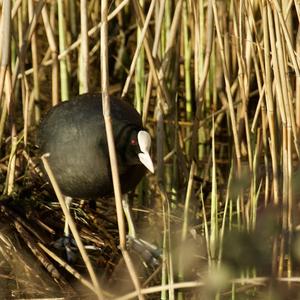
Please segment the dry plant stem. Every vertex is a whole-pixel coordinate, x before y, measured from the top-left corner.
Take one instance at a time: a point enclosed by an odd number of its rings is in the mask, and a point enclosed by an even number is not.
[[[245,54],[242,52],[245,51],[241,41],[243,38],[242,33],[241,16],[239,16],[240,24],[238,24],[238,19],[235,2],[233,2],[233,15],[234,33],[236,38],[237,50],[238,73],[238,79],[239,85],[242,101],[242,105],[238,113],[237,118],[237,123],[239,124],[238,128],[242,128],[244,124],[245,129],[247,145],[248,162],[250,171],[251,172],[253,168],[252,163],[252,153],[250,137],[247,107],[249,95],[249,84],[248,73],[246,69]],[[242,134],[241,130],[240,129],[238,133],[240,137]],[[242,9],[240,8],[239,13]]]
[[[28,47],[29,42],[37,24],[37,20],[39,16],[44,5],[44,0],[39,0],[39,1],[35,7],[32,20],[30,20],[30,24],[27,29],[23,39],[22,41],[22,45],[20,51],[19,56],[16,61],[12,78],[12,86],[13,86],[12,90],[14,91],[16,85],[16,81],[18,77],[20,70],[19,62],[21,60],[25,61],[24,57],[25,57]]]
[[[49,19],[48,12],[46,6],[44,6],[42,10],[42,16],[46,33],[47,38],[51,52],[52,62],[52,104],[53,106],[57,104],[58,102],[58,60],[57,45]]]
[[[14,2],[11,12],[11,19],[14,19],[15,15],[16,15],[18,10],[22,3],[22,0],[18,0]]]
[[[198,130],[201,125],[199,124],[200,120],[200,115],[203,102],[204,93],[207,79],[210,65],[212,49],[214,32],[213,19],[212,0],[209,0],[208,5],[206,20],[206,37],[207,39],[206,44],[205,57],[204,64],[201,76],[201,80],[199,84],[199,88],[196,92],[197,100],[196,117],[193,128],[192,135],[192,143],[190,149],[190,157],[193,158],[196,153],[197,146],[198,142]]]
[[[60,190],[46,157],[50,154],[44,154],[41,158],[48,176],[55,192],[68,224],[79,250],[91,278],[93,285],[93,291],[97,296],[99,300],[104,299],[102,291],[100,287],[95,273],[93,269],[92,265],[81,240],[75,224],[69,211],[65,203],[64,198]]]
[[[222,267],[222,262],[223,246],[224,236],[226,228],[226,222],[229,218],[229,222],[231,225],[231,221],[229,217],[228,219],[227,213],[229,205],[230,197],[230,191],[232,182],[233,172],[233,167],[231,164],[230,171],[227,186],[226,196],[223,214],[222,220],[222,224],[220,229],[219,242],[219,249],[217,266],[218,268]],[[203,199],[202,202],[203,204]]]
[[[185,200],[184,215],[183,219],[182,232],[181,241],[184,243],[187,237],[188,227],[188,221],[189,223],[188,217],[189,211],[193,188],[193,181],[197,168],[195,161],[192,161],[192,163],[190,169],[189,177],[186,194]]]
[[[196,164],[194,160],[193,159],[190,169],[189,177],[186,194],[185,201],[185,203],[183,215],[183,222],[182,227],[181,242],[183,246],[186,241],[187,234],[188,230],[189,216],[190,203],[192,195],[193,187],[193,179],[196,172]],[[186,254],[181,251],[179,259],[179,272],[178,270],[179,280],[180,278],[182,282],[184,278],[184,272],[183,274],[184,266],[184,259]]]
[[[205,57],[204,62],[203,68],[201,76],[201,80],[199,84],[199,89],[197,92],[197,98],[199,102],[203,98],[204,92],[205,87],[208,74],[210,65],[210,59],[212,50],[214,31],[213,20],[213,16],[212,1],[214,0],[209,0],[208,5],[206,23],[206,28],[207,30],[205,35],[207,40],[206,41]]]
[[[40,110],[38,104],[37,106],[37,101],[39,101],[40,97],[39,78],[38,74],[39,74],[38,62],[37,51],[37,41],[35,31],[32,33],[31,42],[32,63],[33,67],[33,88],[34,104],[35,122],[38,123],[40,119]],[[33,0],[29,0],[28,3],[28,16],[30,20],[31,18],[32,20],[34,11]],[[25,137],[27,136],[25,133]]]
[[[295,114],[297,129],[298,134],[300,130],[300,78],[298,77],[296,77],[296,81],[295,85],[296,87],[295,100],[295,106],[296,112]],[[300,58],[299,60],[300,54],[300,43],[296,43],[296,53],[298,60],[299,65],[300,63]],[[299,41],[300,39],[300,30],[298,29],[296,40]],[[300,7],[300,2],[299,4],[299,9]],[[299,20],[299,15],[298,18]]]
[[[254,130],[254,127],[256,127],[256,114],[260,108],[262,134],[262,141],[263,145],[265,174],[264,195],[264,202],[266,207],[269,200],[270,183],[269,164],[269,158],[267,154],[267,150],[269,147],[267,141],[267,122],[266,118],[265,95],[265,85],[262,81],[262,76],[264,79],[264,66],[262,62],[263,61],[261,48],[259,47],[259,43],[256,43],[257,47],[253,50],[256,50],[258,54],[258,59],[255,54],[252,56],[254,63],[255,73],[258,87],[259,95],[260,95],[259,102],[257,106],[257,109],[254,116],[251,130]],[[259,61],[261,62],[262,75],[259,66]],[[256,29],[254,26],[254,30],[256,33]]]
[[[29,121],[29,109],[30,111],[29,102],[29,97],[30,99],[28,81],[26,77],[23,77],[21,81],[20,80],[23,109],[23,117],[24,123],[23,121],[24,139],[24,144],[26,147],[27,143],[28,125]],[[20,50],[22,46],[23,34],[23,19],[21,16],[21,7],[18,12],[18,25],[19,45]],[[20,72],[24,74],[25,67],[22,59],[20,59]]]
[[[29,105],[30,97],[29,93],[29,89],[27,80],[24,81],[27,83],[25,90],[25,94],[24,98],[25,98],[23,111],[24,127],[24,135],[23,133],[24,139],[24,146],[28,145],[27,144],[28,133],[29,121],[29,109],[30,111]],[[33,97],[33,92],[32,95]]]
[[[265,75],[264,79],[266,90],[265,88],[266,99],[267,115],[268,123],[270,134],[270,148],[272,164],[273,172],[273,187],[274,203],[276,206],[279,202],[279,195],[280,197],[279,188],[279,180],[278,171],[279,173],[278,164],[279,160],[277,150],[277,144],[275,124],[274,102],[273,97],[271,82],[272,82],[271,69],[270,49],[269,38],[268,22],[267,7],[270,4],[267,2],[263,7],[262,15],[263,29],[264,35],[263,33],[264,40],[263,38],[264,54],[264,61]]]
[[[168,92],[164,79],[164,75],[165,71],[164,64],[159,62],[157,58],[158,46],[160,45],[158,44],[160,37],[161,33],[160,33],[162,26],[163,18],[165,10],[165,1],[160,2],[160,9],[159,16],[156,33],[152,49],[152,53],[154,60],[154,62],[157,61],[157,65],[159,65],[158,76],[162,83],[162,89],[159,90],[158,105],[162,105],[163,112],[167,112],[165,103],[163,99],[166,99],[169,108],[172,106],[174,101],[170,102],[171,99],[169,99],[170,95],[168,94],[168,98],[165,98],[167,96],[161,93],[165,91]],[[166,49],[164,49],[165,55],[164,59],[168,60],[169,58],[168,54],[171,52],[171,48],[176,44],[176,36],[180,22],[181,18],[182,2],[184,1],[180,0],[177,2],[172,23],[170,30],[168,34]],[[146,95],[150,95],[151,90],[152,86],[152,79],[155,79],[156,74],[151,73],[149,75]],[[141,20],[143,17],[139,9]],[[149,35],[149,44],[152,38]],[[146,101],[148,104],[149,99],[146,97]],[[145,111],[143,116],[145,119]],[[167,62],[166,66],[170,64]],[[164,98],[161,98],[162,95]]]
[[[126,234],[124,218],[122,207],[122,201],[120,183],[118,171],[118,167],[114,140],[113,135],[111,118],[110,109],[110,102],[108,91],[109,84],[108,61],[108,49],[107,8],[107,0],[101,0],[101,18],[102,22],[101,31],[101,76],[102,98],[103,113],[107,138],[109,154],[111,166],[112,175],[114,191],[115,197],[119,231],[120,241],[120,245],[121,249],[125,249],[126,245]]]
[[[158,74],[159,78],[164,78],[165,74],[170,66],[171,63],[174,58],[178,60],[173,54],[176,50],[176,49],[181,47],[177,45],[178,37],[179,39],[179,34],[178,34],[181,23],[182,14],[183,0],[178,0],[180,1],[177,1],[172,22],[169,29],[167,38],[166,42],[166,46],[164,50],[164,55],[162,64],[159,65],[159,70]],[[158,105],[162,105],[164,112],[166,112],[164,102],[161,101],[160,96]],[[167,102],[167,104],[173,106],[174,104],[174,99],[172,99],[172,103]],[[166,12],[165,10],[166,15],[170,12],[166,10]],[[175,68],[175,73],[176,75],[177,71]],[[172,89],[173,88],[171,84],[170,89]]]
[[[183,4],[183,34],[184,62],[184,66],[185,88],[185,102],[186,117],[188,121],[191,121],[193,112],[192,105],[192,89],[191,84],[192,86],[191,71],[191,59],[192,57],[190,44],[191,46],[191,37],[189,33],[189,20],[188,16],[189,16],[191,12],[189,10],[185,1]],[[187,144],[187,149],[189,149],[190,145],[190,143]],[[189,130],[189,128],[187,128],[187,133]]]
[[[13,192],[15,175],[16,158],[17,144],[17,137],[15,134],[15,130],[14,125],[12,129],[11,144],[11,151],[8,165],[7,174],[7,180],[4,193],[6,193],[9,195]]]
[[[161,2],[160,0],[160,5],[159,10],[158,19],[156,23],[156,27],[154,39],[153,47],[152,51],[153,57],[156,57],[158,52],[160,39],[161,35],[161,31],[162,27],[164,14],[165,10],[165,6],[166,0],[162,0]]]
[[[10,19],[11,1],[7,0],[8,1],[3,1],[2,6],[1,24],[2,28],[1,33],[1,57],[0,80],[0,99],[2,99],[4,85],[5,81],[6,73],[9,61],[10,53],[10,37],[11,39],[10,32],[11,28],[10,23]],[[4,104],[1,117],[0,140],[1,142],[2,140],[4,128],[4,123],[6,118],[7,112],[7,106],[5,105]]]
[[[64,9],[65,5],[63,0],[57,0],[58,10],[58,16],[59,38],[59,51],[61,52],[65,51],[66,47],[66,23],[64,15]],[[61,96],[61,100],[64,101],[69,99],[68,77],[67,60],[67,58],[65,58],[60,60],[60,72]]]
[[[219,235],[218,218],[218,205],[217,184],[216,168],[216,164],[215,151],[216,153],[215,144],[215,127],[214,118],[212,121],[212,180],[211,201],[211,215],[210,234],[210,238],[209,242],[210,248],[210,253],[212,261],[213,262],[217,261],[216,260],[217,254],[217,247]],[[216,265],[212,265],[213,268]]]
[[[153,58],[151,50],[152,44],[152,39],[149,32],[147,32],[147,34],[144,40],[144,45],[146,52],[147,57],[151,71],[153,77],[156,83],[163,98],[166,102],[164,106],[164,109],[167,104],[167,109],[171,107],[172,105],[172,101],[171,101],[167,86],[165,82],[164,78],[159,76],[160,75],[158,71],[161,64],[161,62],[157,59],[159,58]],[[137,0],[132,1],[135,12],[139,26],[142,30],[145,22],[145,18],[139,3]]]
[[[136,67],[136,65],[141,48],[144,42],[144,40],[149,24],[155,5],[155,0],[152,0],[150,5],[146,19],[142,30],[141,33],[138,45],[137,46],[134,56],[131,63],[129,73],[125,82],[124,87],[122,93],[122,97],[124,97],[126,93],[127,94],[130,82]]]
[[[211,119],[216,117],[221,114],[226,112],[228,109],[228,103],[226,102],[222,107],[222,108],[215,112],[209,115],[199,123],[199,127],[201,127],[205,125],[205,123],[209,122]],[[176,149],[174,147],[174,149],[164,156],[164,162],[166,162],[176,153]],[[184,143],[189,139],[193,138],[193,133],[189,133],[184,139],[183,141]],[[234,103],[234,107],[235,107],[241,103],[241,101],[237,101]],[[221,95],[224,93],[220,93],[220,98],[224,97],[226,97]]]
[[[261,110],[262,103],[265,95],[265,85],[264,85],[261,90],[260,95],[257,106],[252,123],[251,130],[252,133],[256,133],[255,132],[257,125],[258,120]]]
[[[293,136],[294,138],[296,151],[298,152],[296,126],[291,95],[291,84],[287,75],[288,73],[288,60],[287,62],[288,54],[285,45],[280,37],[281,33],[281,29],[279,26],[278,16],[275,13],[274,17],[275,21],[276,36],[279,37],[276,39],[277,41],[278,61],[275,63],[278,63],[278,69],[281,82],[282,91],[283,99],[283,103],[285,108],[287,123],[288,131],[292,130]]]
[[[20,62],[20,66],[22,66],[22,60],[19,61],[20,57],[20,53],[22,48],[22,42],[24,38],[24,35],[25,27],[29,25],[28,24],[25,20],[24,22],[24,16],[23,12],[25,5],[25,4],[27,1],[24,2],[23,0],[23,2],[19,9],[18,9],[16,18],[17,24],[18,43],[19,44],[15,46],[19,48],[17,48],[19,53],[13,57],[12,58],[14,61],[14,65]],[[24,85],[23,80],[20,80],[21,89],[22,95],[23,97],[24,91]],[[24,71],[25,67],[24,66],[22,70],[20,67],[20,73],[22,73]],[[32,72],[33,74],[33,70],[32,68]]]
[[[258,168],[260,161],[262,145],[261,138],[261,130],[259,129],[257,133],[257,138],[256,145],[254,153],[253,162],[253,170],[252,177],[251,186],[250,190],[251,196],[250,196],[252,200],[250,203],[251,207],[252,205],[251,216],[251,220],[250,225],[251,225],[250,229],[254,231],[256,227],[257,211],[258,198],[259,196],[262,184],[262,179],[258,188],[257,187],[257,180]]]
[[[208,221],[206,217],[206,210],[204,201],[203,196],[202,188],[201,187],[201,192],[200,197],[202,209],[203,216],[203,220],[204,234],[206,242],[206,248],[208,260],[208,267],[210,268],[212,264],[211,259],[209,243],[209,236]]]
[[[22,237],[23,241],[24,241],[35,256],[47,270],[51,272],[51,274],[56,280],[58,279],[63,282],[66,283],[64,279],[61,276],[59,272],[53,265],[49,260],[49,258],[40,250],[35,241],[30,234],[23,226],[23,225],[16,220],[15,219],[14,224],[14,225],[16,229],[20,234]]]
[[[153,78],[150,72],[149,75],[146,89],[146,93],[145,98],[143,103],[142,120],[143,125],[145,126],[148,115],[149,106],[151,94],[151,90],[152,86]]]
[[[137,58],[135,70],[134,83],[135,88],[134,89],[135,93],[134,100],[136,110],[141,114],[143,107],[143,98],[144,100],[146,89],[145,91],[146,86],[145,79],[145,55],[143,47],[141,47],[141,49]],[[142,44],[141,42],[142,36],[141,31],[138,27],[137,30],[136,35],[137,41],[137,45]],[[144,1],[142,0],[141,1],[142,5],[144,5]],[[123,51],[120,52],[124,53],[124,47],[122,47]],[[141,198],[142,194],[139,194],[139,198]],[[120,58],[122,57],[121,55]]]
[[[168,293],[168,300],[174,300],[175,298],[175,290],[173,286],[174,282],[173,258],[172,255],[172,247],[170,234],[171,230],[170,215],[171,215],[170,202],[166,193],[160,186],[160,193],[162,198],[163,204],[163,211],[164,233],[164,254],[163,258],[164,264],[167,268],[167,272],[169,284]],[[166,280],[162,281],[165,282]],[[164,266],[163,269],[165,268]]]
[[[89,57],[88,36],[88,30],[87,5],[87,1],[85,0],[80,0],[80,6],[81,14],[80,12],[81,20],[80,18],[81,24],[81,45],[79,59],[80,59],[79,68],[79,94],[86,93],[89,91]]]
[[[57,58],[60,60],[64,59],[70,52],[78,48],[80,45],[82,41],[80,36],[77,40],[66,49],[59,54]],[[108,17],[108,21],[112,20],[129,1],[130,0],[125,0],[120,3],[120,4]],[[95,26],[88,31],[88,35],[89,37],[97,33],[101,26],[101,22]],[[53,64],[53,56],[52,59],[42,62],[41,66],[48,66],[52,64]],[[31,69],[26,70],[25,75],[30,75],[33,71],[32,67]],[[22,78],[23,74],[18,74],[18,79]],[[39,0],[42,1],[44,0]]]
[[[92,284],[87,280],[82,277],[79,273],[63,260],[50,250],[42,244],[43,243],[38,242],[38,246],[48,255],[54,260],[58,263],[63,267],[71,274],[77,279],[85,286],[94,292],[94,288]]]
[[[5,193],[9,195],[12,193],[14,185],[15,171],[16,160],[17,138],[14,116],[12,88],[11,75],[9,64],[10,50],[11,50],[10,43],[11,35],[10,37],[11,29],[11,21],[10,17],[11,9],[11,1],[7,0],[3,2],[3,12],[7,15],[2,15],[2,22],[3,30],[5,30],[5,34],[3,31],[2,39],[7,38],[7,40],[2,40],[3,44],[2,52],[1,67],[6,68],[3,73],[5,76],[5,82],[6,102],[7,110],[10,123],[11,137],[11,149],[8,167],[6,177]]]
[[[248,278],[244,278],[237,278],[230,280],[228,280],[228,284],[234,284],[254,286],[260,287],[266,286],[266,284],[270,282],[270,277],[254,277]],[[180,283],[174,283],[173,285],[174,289],[181,289],[196,288],[203,287],[207,286],[207,282],[201,281],[188,281]],[[155,286],[148,288],[141,289],[144,295],[149,295],[160,292],[164,290],[168,290],[170,288],[170,284],[166,285]],[[300,277],[278,277],[274,279],[279,282],[296,283],[300,283]],[[133,299],[137,296],[135,291],[124,296],[116,298],[115,300],[126,300]]]
[[[213,11],[216,28],[217,36],[218,40],[218,44],[220,48],[220,51],[223,69],[224,75],[225,84],[226,88],[226,92],[228,100],[230,117],[231,125],[233,134],[235,149],[235,153],[237,161],[237,168],[239,176],[240,176],[241,166],[240,157],[241,159],[240,146],[240,145],[237,132],[236,119],[233,104],[233,100],[232,95],[230,90],[230,86],[228,68],[226,63],[224,51],[223,42],[221,34],[219,22],[215,0],[212,0],[213,5]]]
[[[194,46],[194,80],[194,84],[196,95],[196,99],[198,99],[199,98],[197,94],[199,90],[200,78],[200,71],[203,68],[204,46],[202,42],[204,39],[204,31],[205,25],[204,21],[205,19],[204,17],[203,0],[199,1],[192,1],[191,5],[192,7],[194,26],[193,31],[194,29],[194,42],[193,40]]]
[[[172,288],[172,284],[174,281],[173,267],[171,246],[170,229],[170,207],[169,200],[165,191],[164,182],[164,159],[163,161],[165,135],[163,123],[163,115],[162,111],[158,105],[157,112],[157,141],[156,145],[157,149],[157,180],[161,197],[163,204],[163,212],[164,232],[163,237],[164,245],[163,260],[166,262],[163,266],[162,272],[163,272],[162,280],[162,284],[165,284],[168,279],[163,276],[167,274],[170,285],[169,294],[169,299],[174,299],[174,289]],[[166,295],[161,295],[162,299]],[[166,269],[167,267],[167,273]]]
[[[30,124],[30,103],[29,105],[30,97],[30,90],[27,78],[24,76],[21,81],[20,83],[21,87],[23,110],[23,117],[24,123],[23,121],[24,135],[24,143],[25,147],[27,145],[28,127]],[[18,11],[18,27],[19,45],[20,53],[22,50],[23,33],[24,29],[23,26],[23,22],[22,11],[21,13],[22,5]],[[25,72],[24,60],[19,57],[20,67],[20,72],[23,73]],[[33,18],[33,7],[31,7],[31,9],[29,4],[28,7],[29,10],[28,14],[31,21]],[[34,67],[35,69],[34,74],[34,78],[35,76],[37,66],[38,65],[33,62]],[[32,100],[34,100],[34,92],[31,92],[32,97]],[[34,52],[33,47],[31,47],[32,52]],[[32,59],[34,60],[33,56]],[[31,102],[34,104],[33,101]]]
[[[282,148],[283,152],[282,154],[284,158],[282,162],[283,178],[282,199],[283,203],[283,229],[287,230],[287,222],[288,217],[286,208],[288,208],[288,183],[289,181],[287,177],[288,173],[288,159],[287,155],[288,145],[287,146],[288,138],[288,132],[291,125],[289,115],[289,111],[285,104],[284,97],[288,97],[288,95],[284,95],[284,91],[283,90],[287,88],[285,84],[285,78],[281,78],[280,73],[280,66],[282,63],[281,61],[284,57],[279,57],[282,50],[281,42],[277,40],[275,35],[274,26],[275,21],[275,29],[278,28],[278,23],[277,16],[272,14],[271,7],[269,6],[267,7],[268,17],[268,21],[270,37],[271,48],[272,58],[272,64],[274,73],[274,77],[276,98],[278,105],[281,118],[282,126]],[[286,76],[285,71],[284,72],[284,77]]]
[[[160,4],[160,8],[159,15],[156,28],[154,41],[153,45],[152,54],[154,58],[157,56],[158,48],[159,50],[159,44],[164,15],[165,5],[166,0],[162,0]],[[146,90],[146,93],[143,105],[143,109],[142,116],[143,124],[145,124],[147,118],[149,105],[150,101],[153,78],[152,74],[150,71],[148,78]]]
[[[286,148],[283,144],[283,162],[285,173],[283,178],[286,191],[286,203],[284,203],[284,215],[286,219],[284,223],[285,229],[292,230],[292,217],[291,212],[293,200],[292,171],[292,135],[294,138],[294,143],[297,153],[299,153],[297,142],[297,138],[296,125],[294,116],[293,107],[291,96],[291,86],[287,79],[288,69],[288,63],[286,59],[288,55],[280,37],[280,32],[278,17],[275,13],[274,17],[275,23],[276,35],[278,36],[277,41],[278,61],[274,61],[276,65],[278,62],[278,71],[279,79],[281,83],[280,87],[282,88],[283,103],[285,111],[287,124],[286,123],[286,128],[282,128],[286,131]],[[276,84],[277,88],[280,85]]]
[[[300,77],[300,71],[299,67],[294,51],[292,44],[292,43],[288,30],[286,26],[286,22],[284,19],[281,8],[277,0],[273,0],[272,3],[274,6],[279,18],[280,25],[283,32],[283,36],[285,39],[285,43],[286,43],[289,56],[292,62],[293,67],[297,77]]]
[[[110,111],[110,106],[108,90],[109,85],[108,58],[108,33],[107,12],[108,8],[107,4],[107,0],[101,0],[101,73],[102,101],[103,113],[105,124],[106,133],[110,160],[113,183],[117,214],[121,250],[128,270],[138,296],[140,300],[144,299],[143,295],[140,292],[140,284],[135,271],[131,260],[126,249],[126,238],[124,216],[122,206],[121,190],[119,177],[117,160],[114,140],[112,126]]]
[[[156,148],[157,164],[157,168],[156,172],[157,176],[157,180],[159,185],[163,190],[164,186],[164,159],[163,161],[164,153],[164,145],[165,137],[163,121],[164,121],[163,114],[160,108],[160,106],[158,106],[156,114],[157,118],[157,123],[156,138],[157,136],[156,143]]]
[[[21,97],[22,101],[23,112],[24,139],[24,143],[26,146],[27,142],[27,138],[29,118],[29,102],[28,102],[30,98],[29,95],[29,90],[27,78],[24,77],[20,82]],[[18,48],[20,53],[21,51],[23,38],[24,30],[24,23],[22,12],[22,7],[26,7],[25,6],[26,1],[19,9],[17,12],[17,19],[18,43],[18,47],[16,44],[14,47]],[[20,65],[20,73],[24,72],[25,69],[24,64],[24,60],[21,59],[15,55],[13,55],[11,59],[15,64],[16,59],[19,59]]]

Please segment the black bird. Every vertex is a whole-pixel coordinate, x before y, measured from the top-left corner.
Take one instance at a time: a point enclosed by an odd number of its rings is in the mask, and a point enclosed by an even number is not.
[[[64,195],[71,198],[92,199],[98,197],[108,197],[113,195],[113,187],[108,149],[102,107],[101,94],[93,94],[89,93],[78,96],[71,100],[59,104],[51,109],[42,120],[38,130],[37,143],[41,155],[49,153],[48,161],[51,168],[61,190]],[[133,189],[145,175],[146,169],[155,172],[149,152],[151,144],[150,134],[143,128],[141,118],[137,111],[126,102],[115,98],[110,99],[112,124],[119,170],[121,189],[123,194]],[[65,226],[65,235],[69,234]]]
[[[61,190],[66,196],[87,199],[98,197],[113,196],[113,187],[105,127],[102,108],[101,94],[83,94],[72,100],[63,102],[51,109],[43,119],[38,130],[37,143],[41,154],[50,153],[48,161]],[[153,172],[154,168],[149,152],[151,143],[150,135],[143,128],[141,118],[137,111],[125,101],[117,99],[111,99],[111,116],[117,156],[122,194],[135,187],[145,174],[146,168]]]

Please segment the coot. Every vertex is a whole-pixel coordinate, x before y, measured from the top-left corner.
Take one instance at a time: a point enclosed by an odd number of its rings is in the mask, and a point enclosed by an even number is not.
[[[60,188],[65,196],[86,199],[91,199],[97,197],[113,196],[113,188],[110,163],[102,107],[101,94],[93,94],[89,93],[78,96],[72,100],[61,103],[51,109],[43,119],[38,129],[37,142],[41,154],[50,153],[48,161]],[[133,189],[143,177],[147,169],[153,172],[154,168],[149,152],[151,141],[149,133],[143,128],[141,118],[137,111],[125,101],[111,98],[111,116],[119,170],[121,189],[123,194]]]

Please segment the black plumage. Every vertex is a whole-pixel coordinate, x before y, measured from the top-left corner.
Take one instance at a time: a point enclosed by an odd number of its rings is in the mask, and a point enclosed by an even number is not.
[[[101,94],[85,94],[77,97],[72,100],[61,103],[50,110],[40,124],[37,136],[37,142],[41,154],[50,153],[48,161],[61,190],[67,196],[86,199],[96,197],[111,196],[113,192],[110,163],[102,107]],[[148,152],[143,149],[138,138],[139,131],[147,135],[143,128],[141,118],[137,111],[125,101],[112,98],[110,102],[112,123],[117,155],[121,187],[122,193],[126,193],[135,187],[145,174],[146,169],[139,158],[140,152],[144,152],[149,156],[148,167],[153,173],[153,165]]]

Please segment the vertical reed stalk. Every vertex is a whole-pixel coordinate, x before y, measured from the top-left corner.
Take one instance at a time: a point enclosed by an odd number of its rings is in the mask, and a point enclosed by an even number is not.
[[[66,49],[66,23],[64,15],[64,4],[63,0],[59,0],[57,1],[58,9],[58,17],[59,39],[59,52],[61,53],[65,51]],[[69,85],[68,81],[69,79],[67,63],[67,59],[65,56],[64,58],[60,60],[60,79],[61,87],[60,85],[61,91],[61,100],[64,101],[69,99]]]

